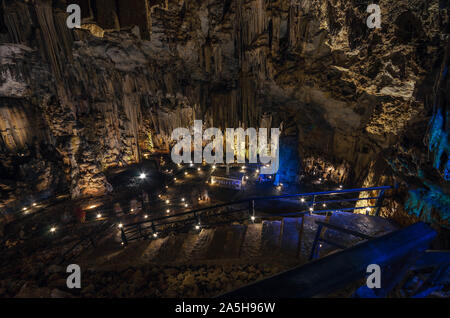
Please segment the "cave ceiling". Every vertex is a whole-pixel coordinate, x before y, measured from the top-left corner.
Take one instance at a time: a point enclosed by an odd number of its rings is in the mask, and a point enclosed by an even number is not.
[[[314,0],[297,1],[237,0],[190,1],[186,0],[74,0],[82,9],[82,26],[71,30],[66,27],[68,1],[36,0],[32,1],[6,0],[0,4],[0,138],[2,177],[0,183],[3,206],[13,201],[31,184],[30,192],[65,186],[73,197],[96,195],[112,191],[104,173],[107,169],[139,162],[145,153],[170,150],[170,133],[175,127],[190,127],[194,119],[202,119],[207,127],[281,127],[285,138],[292,138],[302,162],[299,166],[299,175],[314,165],[345,166],[346,180],[358,184],[386,180],[430,189],[430,183],[439,188],[444,198],[448,193],[448,140],[447,105],[448,78],[443,74],[448,65],[449,43],[448,7],[441,1],[409,0],[377,1],[382,9],[382,26],[371,30],[366,25],[368,1]],[[12,176],[19,174],[18,187],[12,186]],[[18,157],[26,157],[28,161],[21,163]],[[445,118],[440,123],[439,114]]]

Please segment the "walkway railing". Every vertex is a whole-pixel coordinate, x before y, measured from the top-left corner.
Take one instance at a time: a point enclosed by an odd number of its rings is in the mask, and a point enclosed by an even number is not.
[[[358,237],[367,240],[373,239],[374,237],[352,230],[333,224],[325,222],[319,221],[314,222],[318,225],[312,247],[309,259],[310,261],[319,257],[319,252],[322,245],[320,242],[326,243],[330,245],[334,246],[340,249],[345,249],[349,247],[344,245],[340,243],[326,239],[326,238],[322,237],[323,231],[324,228],[333,230],[341,233]]]
[[[399,288],[407,291],[406,297],[423,297],[440,288],[449,281],[449,273],[450,255],[448,251],[426,252],[437,233],[432,228],[424,223],[419,222],[408,227],[362,243],[313,261],[301,266],[222,295],[223,298],[283,298],[324,297],[337,290],[348,287],[353,283],[357,289],[355,297],[380,297],[386,297]],[[369,290],[362,280],[368,276],[368,265],[377,264],[381,271],[381,287]],[[418,286],[408,287],[408,279],[411,279],[410,272],[430,268],[427,280]]]
[[[373,211],[373,215],[378,216],[383,203],[385,191],[392,189],[394,187],[388,186],[375,187],[327,191],[264,197],[254,197],[197,209],[168,216],[160,217],[127,224],[119,224],[121,232],[122,242],[125,245],[134,240],[141,239],[157,238],[170,232],[193,228],[196,230],[218,224],[233,221],[249,220],[255,222],[260,215],[256,215],[255,204],[259,202],[278,201],[289,199],[296,199],[296,201],[290,200],[291,203],[300,207],[299,211],[291,212],[270,212],[269,216],[288,216],[293,217],[308,214],[327,214],[338,211],[347,212],[362,210],[367,214]],[[227,220],[214,220],[214,217],[227,217]],[[356,194],[358,197],[349,197]],[[366,194],[364,193],[377,193],[375,194]]]

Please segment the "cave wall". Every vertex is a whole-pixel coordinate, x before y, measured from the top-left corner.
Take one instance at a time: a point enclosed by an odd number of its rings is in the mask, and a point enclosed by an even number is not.
[[[448,83],[443,71],[448,64],[448,8],[438,1],[412,0],[378,1],[382,9],[382,29],[368,29],[365,23],[369,1],[312,0],[300,1],[235,0],[181,1],[114,1],[110,6],[101,1],[75,1],[82,6],[83,24],[81,29],[69,30],[65,25],[65,2],[7,0],[1,4],[0,33],[0,126],[2,130],[2,148],[6,156],[15,156],[19,147],[36,137],[55,149],[64,168],[64,178],[73,197],[101,194],[112,190],[103,173],[109,168],[134,163],[153,151],[169,151],[171,131],[177,127],[190,127],[195,119],[202,119],[206,127],[281,127],[287,144],[297,143],[297,153],[285,157],[300,157],[298,175],[320,176],[332,182],[358,185],[401,184],[395,195],[397,207],[388,207],[383,213],[402,219],[431,219],[448,227],[448,211],[442,211],[448,192],[448,115],[445,88]],[[417,198],[424,198],[434,187],[439,188],[439,203],[430,199],[429,208],[418,208]],[[295,172],[289,171],[285,180],[295,180]],[[436,85],[443,88],[436,103]],[[409,202],[406,209],[400,209],[405,201]],[[18,102],[12,106],[11,99]]]

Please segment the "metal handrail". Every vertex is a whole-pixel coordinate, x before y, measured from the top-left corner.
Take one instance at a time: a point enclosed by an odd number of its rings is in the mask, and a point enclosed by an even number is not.
[[[133,231],[133,228],[141,227],[141,225],[146,224],[152,225],[144,229],[148,229],[151,227],[155,232],[155,227],[170,224],[186,222],[200,217],[199,213],[238,204],[246,203],[250,204],[248,210],[250,214],[254,215],[254,202],[259,201],[276,200],[285,198],[306,197],[313,197],[313,202],[311,206],[321,203],[329,203],[354,202],[377,199],[377,204],[368,206],[347,208],[327,209],[320,209],[313,211],[316,214],[327,213],[337,211],[346,211],[373,208],[377,209],[377,214],[382,202],[382,197],[385,191],[394,188],[391,186],[382,186],[376,187],[350,189],[335,190],[327,191],[315,192],[296,194],[289,194],[277,196],[259,197],[253,197],[215,205],[196,209],[167,216],[159,217],[147,220],[125,224],[121,228],[123,243],[127,244],[127,240],[126,235],[129,230]],[[374,197],[369,197],[348,199],[321,201],[315,201],[316,196],[326,195],[356,193],[367,192],[369,191],[380,191],[378,196]],[[310,211],[301,211],[296,212],[273,214],[276,216],[280,216],[299,215],[309,213],[313,213]],[[156,222],[182,217],[189,215],[193,217],[155,225]],[[229,214],[228,211],[224,211],[215,215],[224,215]],[[304,202],[305,204],[309,204],[311,202]]]
[[[383,277],[380,288],[372,289],[377,297],[386,297],[402,279],[407,269],[413,267],[417,260],[420,259],[437,235],[437,232],[425,223],[419,222],[403,229],[369,240],[346,249],[329,255],[276,275],[220,295],[219,298],[237,299],[242,298],[298,298],[319,296],[323,297],[350,284],[366,277],[368,264],[378,264],[383,270]],[[442,259],[437,261],[437,265],[442,264]]]
[[[193,213],[200,212],[232,205],[254,201],[268,200],[279,199],[289,197],[302,197],[322,195],[333,194],[337,194],[350,193],[371,191],[392,189],[392,186],[383,186],[381,187],[376,187],[356,189],[350,189],[330,191],[316,192],[300,194],[291,194],[278,196],[258,197],[248,198],[234,201],[196,209],[176,214],[143,221],[136,222],[124,225],[124,227],[129,226],[157,221],[170,218],[182,216]],[[362,198],[355,201],[363,200],[367,200],[367,198]],[[333,209],[334,212],[337,209]],[[338,201],[341,202],[341,200]]]

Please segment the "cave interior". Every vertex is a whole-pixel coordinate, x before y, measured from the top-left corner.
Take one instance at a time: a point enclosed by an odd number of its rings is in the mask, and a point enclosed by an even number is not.
[[[363,0],[71,0],[2,0],[0,4],[0,265],[0,297],[145,297],[168,298],[232,296],[291,297],[450,297],[450,218],[449,63],[450,57],[449,6],[446,0],[367,1]],[[278,168],[265,173],[268,163],[250,159],[253,149],[262,157],[249,135],[233,146],[233,163],[224,160],[227,128],[270,132],[267,149],[277,151]],[[78,263],[87,282],[81,289],[66,287],[66,266]],[[172,132],[183,127],[193,136],[182,151],[184,162],[175,162],[173,154],[177,144]],[[375,290],[366,286],[367,266],[378,262],[386,280]],[[374,1],[381,9],[381,27],[369,27],[367,7]],[[66,9],[71,3],[80,8],[80,26],[68,27],[72,12]],[[195,153],[195,124],[200,121],[200,160]],[[205,138],[207,129],[216,127],[215,138]],[[204,159],[209,146],[214,162]]]

